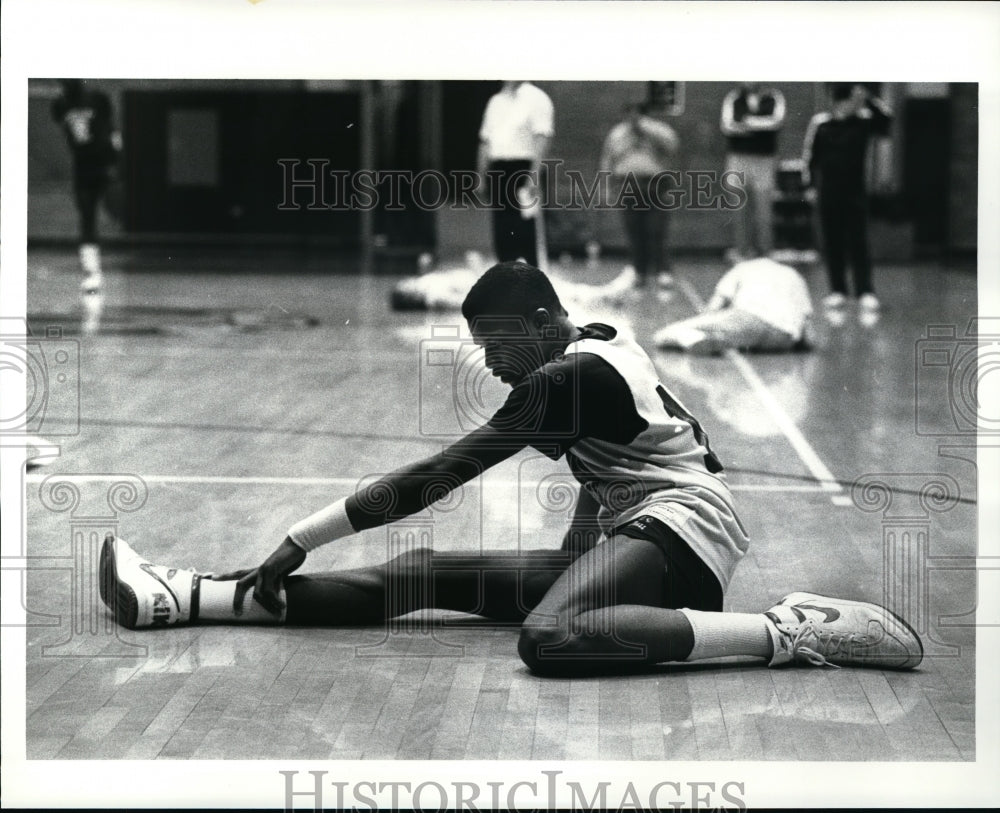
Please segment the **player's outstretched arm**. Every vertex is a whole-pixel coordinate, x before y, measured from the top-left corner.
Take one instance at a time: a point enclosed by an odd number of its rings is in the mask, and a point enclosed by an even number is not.
[[[279,547],[258,567],[217,576],[216,580],[238,580],[233,608],[241,608],[245,592],[253,587],[255,600],[272,613],[279,614],[283,608],[280,592],[283,578],[296,570],[305,561],[308,551],[327,543],[370,528],[382,526],[421,511],[489,468],[519,451],[525,445],[490,427],[481,427],[440,453],[400,468],[293,525]]]

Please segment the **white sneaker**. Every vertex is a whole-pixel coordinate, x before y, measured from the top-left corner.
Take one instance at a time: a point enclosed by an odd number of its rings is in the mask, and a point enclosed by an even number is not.
[[[839,292],[832,292],[825,297],[822,301],[823,306],[827,308],[837,308],[842,307],[846,304],[846,299],[845,295]]]
[[[873,293],[865,293],[859,297],[859,307],[865,311],[876,311],[880,309],[880,301]]]
[[[137,629],[191,623],[198,619],[201,580],[211,575],[151,564],[140,556],[124,541],[108,532],[102,546],[99,563],[99,588],[101,599],[114,614],[117,622],[130,629]]]
[[[865,328],[870,328],[874,327],[879,323],[881,315],[878,310],[866,310],[862,309],[858,314],[858,321],[861,326]]]
[[[824,309],[823,314],[824,319],[833,327],[839,327],[845,324],[847,316],[843,308],[836,307],[838,308],[828,308]]]
[[[897,669],[910,669],[919,665],[923,656],[923,647],[917,634],[903,619],[879,605],[828,597],[804,592],[795,592],[785,597],[763,615],[768,619],[774,652],[769,667],[795,662],[805,662],[813,665],[852,666]]]

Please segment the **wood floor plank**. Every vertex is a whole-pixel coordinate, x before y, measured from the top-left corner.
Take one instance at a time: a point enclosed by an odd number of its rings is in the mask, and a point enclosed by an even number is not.
[[[463,758],[477,703],[480,687],[485,670],[485,663],[463,658],[455,668],[455,674],[443,708],[431,754],[431,759],[459,759]]]
[[[600,755],[600,682],[592,679],[570,679],[569,684],[569,699],[565,758],[571,760],[585,760],[598,759]]]

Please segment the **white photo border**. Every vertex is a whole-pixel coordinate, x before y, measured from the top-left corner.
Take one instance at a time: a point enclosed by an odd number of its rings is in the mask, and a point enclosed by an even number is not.
[[[666,77],[687,81],[872,79],[882,81],[978,82],[980,107],[979,304],[981,315],[1000,315],[1000,161],[1000,52],[1000,3],[841,3],[481,2],[461,0],[430,2],[335,2],[331,0],[143,0],[9,0],[2,5],[2,183],[0,305],[4,316],[25,316],[28,79],[67,76],[114,78],[418,79],[501,78],[632,80]],[[324,781],[385,780],[438,783],[545,781],[544,770],[563,770],[560,780],[612,782],[610,797],[629,782],[693,781],[742,782],[747,806],[976,806],[1000,799],[1000,732],[996,686],[1000,629],[978,628],[975,763],[887,763],[790,766],[786,763],[647,763],[215,761],[28,761],[25,757],[24,628],[2,628],[3,702],[2,771],[6,807],[283,807],[285,802],[284,771],[328,771]],[[981,445],[979,515],[980,556],[996,556],[1000,470]],[[20,548],[22,500],[18,462],[2,448],[3,555],[16,555]],[[312,807],[309,797],[298,797],[296,806]],[[17,596],[5,595],[6,614]]]

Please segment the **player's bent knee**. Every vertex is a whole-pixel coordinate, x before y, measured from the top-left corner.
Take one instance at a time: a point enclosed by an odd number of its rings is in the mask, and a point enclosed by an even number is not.
[[[518,653],[525,665],[535,674],[541,676],[556,676],[566,674],[567,660],[550,651],[558,645],[566,643],[566,631],[555,626],[545,626],[529,623],[530,619],[521,628],[518,644]]]

